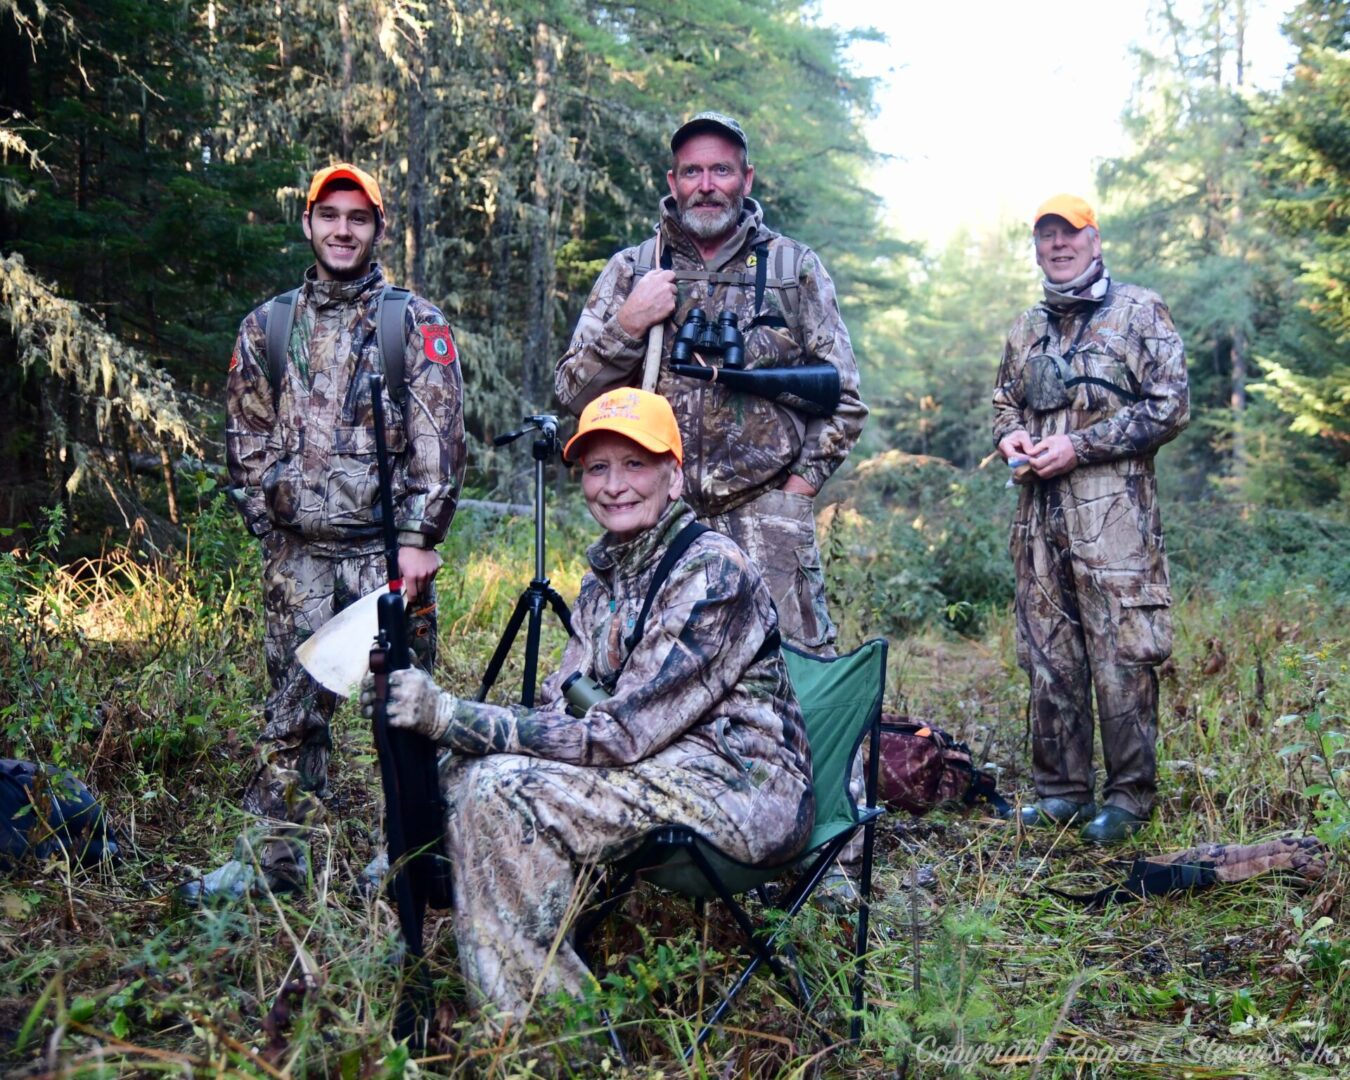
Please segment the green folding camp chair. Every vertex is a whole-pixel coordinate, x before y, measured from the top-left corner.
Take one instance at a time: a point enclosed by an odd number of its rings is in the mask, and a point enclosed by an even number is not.
[[[736,997],[760,967],[766,965],[785,982],[804,1012],[810,1008],[813,994],[789,949],[778,949],[787,924],[804,906],[850,840],[862,829],[865,840],[854,937],[852,1039],[860,1036],[872,871],[875,821],[884,811],[876,806],[879,733],[888,643],[875,638],[845,656],[823,660],[784,645],[783,653],[803,713],[811,753],[816,805],[816,822],[806,849],[788,864],[752,867],[727,856],[687,826],[665,826],[650,832],[635,852],[609,868],[601,898],[576,924],[573,944],[584,959],[589,937],[641,879],[701,903],[714,896],[723,902],[741,931],[749,961],[707,1019],[684,1056],[688,1060],[732,1006]],[[735,897],[753,890],[766,908],[765,883],[791,874],[792,886],[773,906],[785,915],[770,928],[755,922]],[[848,790],[852,761],[864,737],[871,733],[870,751],[866,765],[866,805],[858,808]],[[790,959],[791,973],[781,961],[780,951]]]

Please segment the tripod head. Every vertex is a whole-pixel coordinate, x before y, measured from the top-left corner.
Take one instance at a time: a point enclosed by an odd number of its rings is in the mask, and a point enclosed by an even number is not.
[[[559,452],[559,442],[557,433],[558,421],[552,414],[525,415],[522,428],[495,437],[493,441],[494,446],[505,446],[531,431],[539,431],[539,436],[533,443],[533,457],[538,461],[549,460]]]

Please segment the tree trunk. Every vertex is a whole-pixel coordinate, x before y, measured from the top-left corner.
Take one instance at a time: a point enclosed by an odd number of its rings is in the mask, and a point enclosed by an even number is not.
[[[160,458],[162,477],[165,483],[168,517],[172,524],[177,525],[181,524],[181,518],[175,472],[169,439],[167,435],[161,433],[159,441]]]
[[[534,170],[527,207],[527,237],[526,320],[523,363],[523,385],[527,407],[534,410],[542,407],[547,398],[544,389],[544,372],[552,370],[553,354],[552,333],[554,293],[556,287],[555,236],[553,221],[553,159],[556,153],[552,117],[552,82],[556,67],[552,31],[543,21],[536,24],[534,39],[534,98],[532,104],[532,122]]]
[[[7,117],[17,113],[25,117],[33,116],[33,107],[30,71],[31,53],[12,18],[0,18],[0,108]],[[0,250],[7,250],[17,230],[11,223],[7,199],[0,199]]]
[[[342,161],[350,161],[352,156],[352,138],[350,116],[354,64],[349,13],[347,0],[339,0],[337,13],[340,39],[340,84],[341,88],[339,113],[340,123],[340,155]]]
[[[1231,475],[1240,481],[1245,473],[1245,425],[1247,357],[1248,344],[1245,332],[1239,329],[1234,331],[1230,350],[1231,368],[1230,399],[1233,427],[1231,454]]]
[[[418,294],[424,294],[426,290],[425,249],[424,245],[426,182],[428,152],[426,132],[427,122],[427,106],[426,95],[428,42],[424,39],[410,46],[410,69],[407,89],[408,99],[407,171],[404,240],[404,284]]]

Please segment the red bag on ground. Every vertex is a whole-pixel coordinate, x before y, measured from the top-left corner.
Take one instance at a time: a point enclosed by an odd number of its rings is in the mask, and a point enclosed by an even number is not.
[[[921,816],[942,802],[958,802],[968,806],[985,803],[998,812],[1009,805],[998,793],[992,776],[975,768],[969,747],[935,726],[897,714],[883,712],[881,719],[880,757],[878,798],[889,807]]]

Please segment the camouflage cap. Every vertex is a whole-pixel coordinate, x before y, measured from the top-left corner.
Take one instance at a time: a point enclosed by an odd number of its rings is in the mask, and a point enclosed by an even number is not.
[[[742,147],[748,155],[748,141],[744,132],[737,120],[730,116],[716,111],[705,111],[697,114],[681,125],[671,136],[670,145],[673,153],[678,152],[681,145],[694,135],[706,132],[712,132],[725,136]]]

